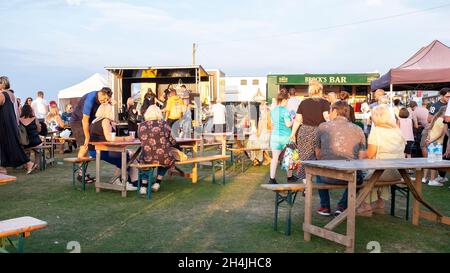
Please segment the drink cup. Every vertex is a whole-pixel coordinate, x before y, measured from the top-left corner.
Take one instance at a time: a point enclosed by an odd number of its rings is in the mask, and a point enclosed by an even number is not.
[[[115,132],[111,132],[111,140],[114,141],[115,141],[116,133]]]
[[[135,139],[135,133],[137,132],[133,131],[129,131],[129,135],[131,139]]]

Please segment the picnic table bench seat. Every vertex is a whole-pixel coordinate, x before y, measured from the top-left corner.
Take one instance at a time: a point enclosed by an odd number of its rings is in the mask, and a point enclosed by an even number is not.
[[[306,184],[302,183],[288,183],[284,184],[262,184],[261,187],[275,192],[275,207],[274,226],[274,230],[277,230],[279,205],[284,202],[286,202],[288,210],[286,220],[285,235],[290,235],[291,231],[291,212],[298,192],[304,192],[306,189]],[[406,196],[406,220],[408,220],[409,214],[409,191],[407,187],[397,186],[405,183],[402,178],[401,180],[389,181],[380,181],[376,182],[374,187],[378,187],[391,186],[391,205],[390,212],[392,216],[395,216],[395,203],[396,191],[398,191]],[[343,189],[347,188],[347,184],[335,184],[313,183],[313,190],[323,190],[327,189],[330,190]],[[363,188],[367,182],[367,179],[361,185],[357,185],[357,188]]]
[[[49,164],[53,164],[55,160],[53,153],[53,145],[42,144],[34,147],[27,148],[26,150],[30,150],[33,151],[39,156],[40,160],[40,171],[44,171],[46,169],[46,165]],[[49,156],[47,159],[46,155],[46,151],[48,150],[49,152]]]
[[[76,174],[80,169],[82,173],[82,187],[83,191],[85,191],[86,185],[85,176],[88,163],[96,160],[95,158],[87,157],[77,158],[79,157],[72,157],[70,158],[63,158],[64,162],[72,163],[72,183],[74,188],[76,188],[75,177]]]
[[[227,155],[213,155],[211,156],[202,156],[191,158],[181,161],[176,161],[175,166],[194,164],[192,173],[186,174],[178,169],[184,177],[191,178],[193,183],[197,182],[197,169],[196,164],[204,162],[212,162],[212,183],[215,183],[215,168],[214,161],[222,161],[222,184],[225,184],[225,175],[226,159],[231,157]],[[155,168],[161,167],[161,165],[157,164],[133,163],[129,166],[139,169],[138,180],[138,194],[140,189],[143,175],[149,177],[148,185],[152,185],[152,180]],[[147,190],[147,198],[151,200],[151,190]]]
[[[4,184],[15,181],[18,179],[16,177],[4,174],[0,174],[0,184]]]
[[[241,147],[237,147],[235,148],[227,148],[228,152],[229,150],[231,154],[231,162],[232,160],[234,171],[236,168],[236,160],[234,159],[239,159],[241,162],[241,171],[243,174],[244,170],[244,162],[247,156],[248,156],[247,152],[252,152],[261,151],[261,148],[251,148]]]
[[[37,230],[47,227],[47,222],[32,217],[26,216],[22,217],[0,221],[0,252],[6,252],[6,241],[9,241],[10,244],[15,247],[14,244],[8,237],[13,236],[19,236],[17,247],[18,252],[22,253],[24,250],[24,239],[30,236],[30,232]]]

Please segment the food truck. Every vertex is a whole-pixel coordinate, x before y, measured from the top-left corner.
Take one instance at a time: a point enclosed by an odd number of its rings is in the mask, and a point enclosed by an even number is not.
[[[187,66],[137,66],[133,67],[117,66],[109,66],[105,68],[110,74],[111,86],[113,93],[113,98],[115,102],[114,110],[117,121],[123,121],[122,114],[126,106],[127,99],[131,97],[142,100],[149,87],[160,101],[164,95],[164,90],[168,88],[169,84],[179,92],[181,85],[185,85],[187,89],[198,95],[202,103],[209,104],[211,99],[209,75],[201,65],[189,65]]]
[[[297,97],[301,99],[308,97],[308,86],[310,80],[315,79],[322,83],[324,88],[324,95],[330,92],[334,92],[337,94],[341,91],[346,91],[350,94],[350,98],[349,102],[354,106],[355,112],[359,112],[359,107],[364,100],[371,98],[371,82],[380,77],[379,73],[347,73],[343,74],[283,74],[267,75],[267,96],[269,100],[276,98],[278,91],[282,88],[290,89],[291,88],[295,88]]]

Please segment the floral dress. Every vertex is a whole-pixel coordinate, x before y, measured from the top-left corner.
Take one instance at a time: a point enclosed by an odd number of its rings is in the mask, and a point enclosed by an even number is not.
[[[176,143],[175,139],[171,135],[171,129],[165,121],[159,120],[154,120],[150,121],[146,121],[140,124],[139,129],[139,137],[142,143],[142,151],[140,157],[140,161],[147,164],[158,164],[170,167],[174,165],[175,159],[171,154],[171,149]]]

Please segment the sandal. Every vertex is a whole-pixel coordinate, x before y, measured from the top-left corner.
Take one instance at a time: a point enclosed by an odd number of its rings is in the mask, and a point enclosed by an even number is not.
[[[95,178],[93,178],[88,174],[86,174],[85,177],[85,182],[86,184],[90,184],[95,182]],[[77,180],[80,182],[82,182],[82,175],[80,174],[77,175]]]
[[[373,214],[373,210],[371,209],[362,209],[361,207],[357,209],[356,214],[358,216],[367,217],[371,217]]]
[[[29,169],[28,168],[26,173],[27,175],[30,174],[37,168],[37,164],[35,162],[32,167]]]

